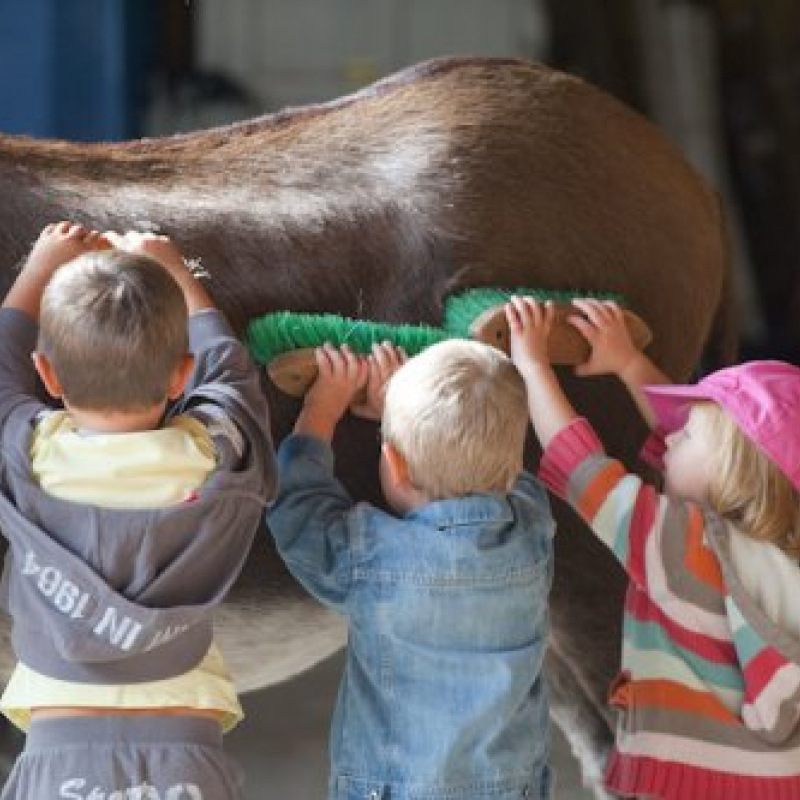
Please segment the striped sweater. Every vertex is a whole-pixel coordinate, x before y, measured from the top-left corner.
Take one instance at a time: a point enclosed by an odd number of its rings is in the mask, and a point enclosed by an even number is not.
[[[666,497],[606,455],[590,424],[580,417],[557,434],[543,454],[539,475],[548,487],[571,504],[618,559],[630,577],[624,612],[622,671],[611,691],[610,702],[619,712],[616,746],[607,768],[606,781],[609,790],[620,795],[678,800],[797,800],[800,796],[800,642],[772,623],[746,591],[732,567],[730,551],[731,528],[721,518],[695,504]]]

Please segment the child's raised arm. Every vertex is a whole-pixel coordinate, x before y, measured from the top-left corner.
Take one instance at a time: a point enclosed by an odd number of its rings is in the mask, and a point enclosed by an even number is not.
[[[47,225],[40,234],[24,264],[22,269],[3,302],[3,307],[16,309],[24,312],[38,321],[42,295],[53,274],[66,263],[89,251],[108,248],[109,244],[100,234],[79,224],[64,221]]]
[[[542,448],[546,448],[553,437],[578,416],[563,391],[547,356],[547,339],[553,324],[555,309],[551,303],[543,304],[530,297],[512,297],[505,310],[510,332],[510,356],[525,381],[531,421]]]
[[[591,349],[589,360],[575,369],[576,375],[585,376],[614,374],[623,382],[650,429],[655,426],[655,416],[643,391],[644,385],[665,384],[672,383],[632,341],[624,320],[622,309],[616,303],[592,299],[575,299],[572,304],[584,315],[571,315],[568,320],[589,342]]]
[[[366,385],[368,370],[366,360],[346,346],[338,348],[328,344],[316,349],[315,353],[318,369],[317,379],[305,395],[303,406],[294,427],[294,433],[314,436],[329,443],[332,441],[336,427],[357,394]]]

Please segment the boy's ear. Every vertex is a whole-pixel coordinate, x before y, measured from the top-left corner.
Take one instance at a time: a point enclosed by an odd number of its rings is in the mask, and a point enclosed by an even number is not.
[[[182,395],[186,386],[194,371],[194,356],[190,353],[186,353],[181,358],[173,373],[170,383],[168,395],[168,400],[175,400]]]
[[[32,354],[32,358],[35,369],[45,387],[49,395],[55,399],[61,399],[63,396],[63,388],[51,364],[45,355],[35,350]]]
[[[407,461],[403,455],[389,442],[382,443],[382,452],[388,472],[388,477],[393,485],[402,488],[411,488],[412,485]]]

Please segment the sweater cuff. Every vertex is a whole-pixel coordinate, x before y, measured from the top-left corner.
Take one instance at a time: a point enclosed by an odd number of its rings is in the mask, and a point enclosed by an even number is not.
[[[578,465],[590,456],[604,453],[604,448],[589,422],[584,417],[577,417],[555,435],[543,453],[538,472],[539,477],[547,487],[561,497],[566,496],[569,477]]]
[[[664,464],[663,458],[666,451],[666,445],[663,432],[657,429],[651,432],[641,449],[639,456],[640,460],[662,472]]]

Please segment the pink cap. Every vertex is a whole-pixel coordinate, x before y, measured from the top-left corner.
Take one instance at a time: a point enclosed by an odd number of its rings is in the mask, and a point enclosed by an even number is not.
[[[739,425],[745,435],[769,458],[778,466],[796,488],[800,491],[800,369],[787,363],[776,361],[752,361],[712,373],[693,385],[651,385],[643,388],[661,428],[667,433],[677,430],[685,423],[692,403],[704,400],[714,401],[723,407]]]

